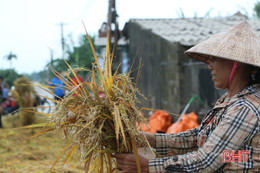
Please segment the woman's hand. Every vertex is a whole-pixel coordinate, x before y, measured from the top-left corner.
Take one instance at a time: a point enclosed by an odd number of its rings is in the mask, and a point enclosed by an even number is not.
[[[117,159],[118,173],[136,173],[138,172],[136,162],[135,156],[132,154],[122,154],[116,153],[114,157]],[[139,159],[141,168],[141,172],[144,173],[144,172],[147,173],[149,172],[148,163],[148,159],[144,157],[139,155]]]
[[[146,136],[146,138],[148,141],[150,145],[150,146],[154,148],[155,146],[156,141],[155,140],[155,134],[145,132],[141,131],[139,131],[139,133],[141,136],[144,135]],[[141,147],[145,147],[143,146],[138,146]]]

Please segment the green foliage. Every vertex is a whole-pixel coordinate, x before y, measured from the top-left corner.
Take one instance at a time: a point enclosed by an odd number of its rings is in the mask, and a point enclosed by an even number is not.
[[[13,69],[8,69],[4,70],[0,70],[0,74],[3,78],[4,81],[8,83],[7,84],[9,85],[9,87],[13,86],[13,81],[19,77],[19,74]]]
[[[82,35],[81,37],[80,35],[79,46],[71,46],[67,44],[66,48],[67,50],[66,52],[68,56],[65,59],[70,65],[71,66],[75,68],[76,67],[82,67],[88,69],[92,69],[92,64],[94,61],[94,59],[92,51],[86,35]],[[69,68],[68,67],[64,61],[63,59],[55,59],[57,60],[53,60],[49,65],[54,68],[57,72],[65,71]],[[80,72],[80,75],[84,76],[89,72],[85,71],[84,72]],[[92,42],[94,41],[94,37],[91,37]],[[54,75],[50,73],[50,77],[53,77]]]
[[[82,35],[80,38],[79,45],[78,47],[73,47],[72,50],[69,50],[67,51],[68,55],[68,63],[73,66],[74,65],[90,69],[92,68],[92,64],[94,61],[94,59],[92,51],[88,40],[86,35]],[[94,42],[94,37],[93,38],[92,36],[91,41]]]
[[[5,58],[9,61],[11,61],[13,59],[17,59],[17,56],[11,52],[7,55],[3,57]]]
[[[25,76],[30,79],[32,81],[37,81],[41,83],[39,84],[46,84],[46,81],[50,80],[48,78],[50,72],[46,70],[43,70],[39,72],[33,72],[32,74],[28,75]]]
[[[3,57],[3,58],[8,60],[9,62],[10,60],[10,68],[12,65],[12,61],[13,59],[17,59],[17,56],[11,52],[9,54]]]
[[[51,65],[49,65],[55,69],[55,70],[59,72],[67,70],[68,68],[66,64],[63,59],[56,59],[54,60],[53,60]],[[53,77],[52,74],[51,76]],[[52,73],[51,71],[50,73]]]
[[[79,41],[79,46],[72,46],[66,43],[66,47],[67,51],[66,52],[68,56],[64,59],[74,68],[77,67],[81,67],[92,70],[92,64],[94,61],[94,59],[92,51],[86,35],[81,35]],[[43,70],[39,72],[35,72],[27,76],[29,78],[34,81],[37,81],[43,84],[50,80],[54,75],[49,68],[47,69],[49,70]],[[66,64],[63,59],[57,59],[56,57],[56,59],[46,65],[46,67],[50,67],[54,68],[55,70],[59,72],[66,71],[68,70],[68,66]],[[84,78],[88,73],[87,71],[82,71],[78,73],[80,76]],[[94,41],[94,37],[91,37],[92,42]]]
[[[257,2],[255,5],[254,10],[256,14],[257,18],[260,18],[260,2]]]

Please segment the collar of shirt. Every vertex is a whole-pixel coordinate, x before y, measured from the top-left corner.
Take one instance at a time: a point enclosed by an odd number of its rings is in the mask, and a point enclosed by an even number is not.
[[[243,89],[237,93],[233,96],[229,98],[227,96],[228,93],[226,92],[222,97],[217,100],[216,104],[213,109],[222,108],[233,103],[242,97],[244,97],[245,96],[259,91],[260,87],[260,84],[256,84],[252,85],[248,87]]]
[[[256,84],[254,85],[253,85],[243,89],[233,96],[229,98],[227,97],[227,93],[226,93],[220,98],[218,100],[213,108],[203,119],[202,122],[202,126],[200,127],[204,127],[204,125],[208,125],[208,124],[213,122],[215,120],[216,112],[217,114],[220,110],[224,111],[226,107],[230,106],[231,104],[235,102],[242,97],[259,91],[260,87],[260,84]]]

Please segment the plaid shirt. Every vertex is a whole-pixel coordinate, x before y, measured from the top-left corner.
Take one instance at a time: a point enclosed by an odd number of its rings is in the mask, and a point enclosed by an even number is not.
[[[253,85],[239,92],[230,98],[227,97],[227,93],[220,98],[214,107],[204,118],[201,124],[198,128],[175,134],[156,134],[156,151],[160,156],[162,158],[150,159],[149,162],[149,169],[150,173],[161,172],[244,172],[260,172],[260,85]],[[247,156],[246,162],[238,162],[237,158],[234,162],[223,163],[222,159],[224,150],[231,152],[232,150],[238,152],[236,151],[246,150],[250,152]]]

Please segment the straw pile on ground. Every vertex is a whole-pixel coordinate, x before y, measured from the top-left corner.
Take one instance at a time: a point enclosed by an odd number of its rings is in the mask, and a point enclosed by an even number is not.
[[[22,126],[33,124],[35,119],[34,112],[25,111],[24,109],[28,108],[32,108],[35,102],[35,98],[36,94],[32,85],[29,79],[25,77],[21,77],[17,79],[14,82],[15,89],[12,92],[13,97],[22,109],[21,110],[19,113],[19,117],[20,123]]]
[[[140,109],[135,105],[138,101],[136,94],[141,95],[135,85],[130,79],[129,74],[125,75],[114,73],[112,75],[112,70],[113,52],[111,56],[107,45],[107,50],[103,72],[91,42],[89,38],[95,59],[89,81],[80,84],[74,69],[69,66],[69,72],[65,73],[65,77],[53,70],[56,76],[64,82],[66,86],[65,89],[71,91],[60,101],[56,101],[57,104],[50,116],[50,123],[38,125],[41,126],[50,126],[52,127],[34,136],[53,130],[57,130],[63,133],[66,138],[71,139],[72,143],[65,147],[54,164],[55,165],[61,156],[66,152],[67,154],[64,164],[69,161],[76,149],[80,151],[82,158],[85,160],[87,172],[117,172],[115,159],[112,157],[112,153],[135,153],[136,161],[139,172],[141,172],[137,151],[137,146],[140,144],[150,146],[144,136],[139,134],[137,129],[136,124],[148,123],[142,117]],[[71,79],[70,72],[78,80],[78,85]],[[84,69],[75,69],[77,71]],[[39,127],[37,125],[33,127]]]

